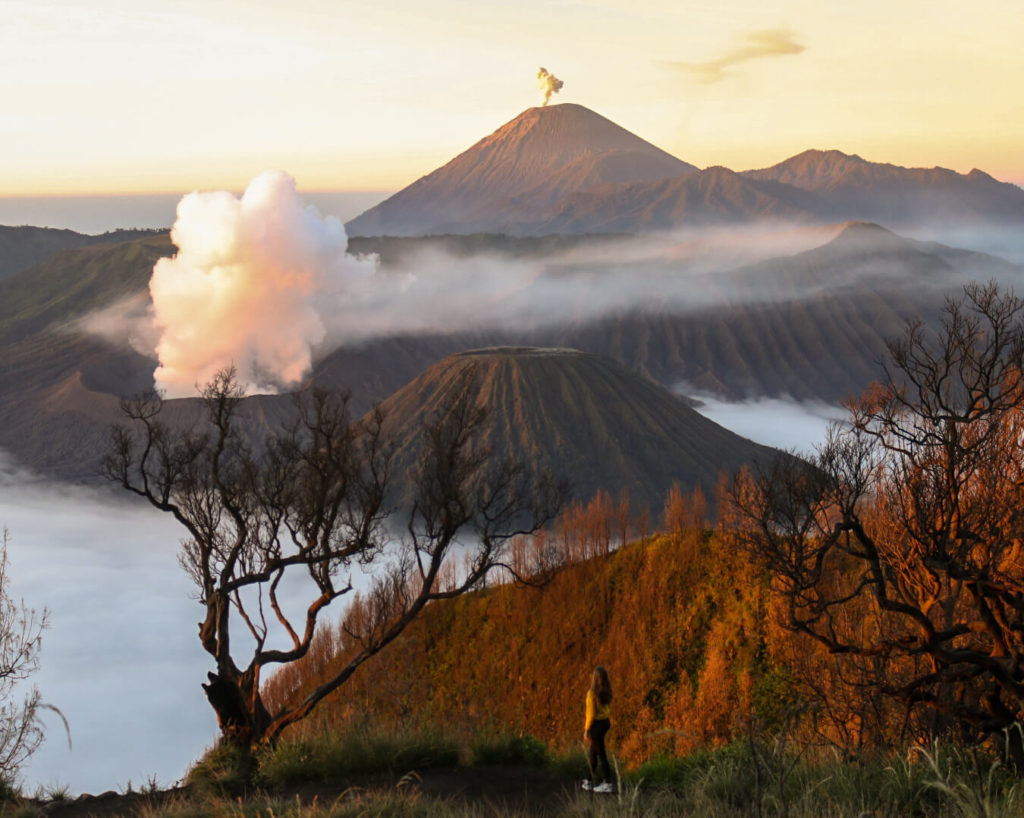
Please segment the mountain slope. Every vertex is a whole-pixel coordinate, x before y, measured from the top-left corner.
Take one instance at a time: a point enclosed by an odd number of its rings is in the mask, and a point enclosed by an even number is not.
[[[975,169],[965,175],[941,168],[908,168],[873,162],[837,151],[809,150],[771,167],[738,173],[717,166],[700,172],[583,106],[567,104],[529,109],[444,165],[348,223],[350,236],[496,233],[536,235],[555,233],[650,232],[772,220],[823,223],[846,220],[877,221],[891,226],[936,228],[1024,224],[1024,191]]]
[[[515,232],[517,224],[535,219],[537,211],[545,211],[563,196],[595,185],[666,178],[694,172],[696,168],[674,157],[583,106],[566,104],[529,109],[444,165],[345,225],[350,235],[422,235],[442,233]]]
[[[594,187],[565,197],[558,203],[550,217],[531,226],[530,231],[537,234],[558,233],[628,232],[633,233],[671,230],[683,227],[697,228],[719,225],[742,224],[757,221],[813,222],[819,220],[820,203],[815,195],[778,182],[748,179],[724,167],[712,167],[689,175],[661,180]]]
[[[615,755],[633,764],[734,740],[737,720],[771,718],[787,690],[778,683],[797,684],[796,666],[785,664],[789,654],[819,662],[817,681],[828,681],[818,651],[776,627],[768,606],[768,578],[753,566],[729,534],[682,529],[621,548],[608,555],[569,564],[540,589],[506,584],[433,604],[390,646],[350,679],[344,696],[329,697],[309,723],[297,726],[300,735],[344,730],[370,714],[377,725],[533,736],[560,752],[578,752],[586,689],[594,665],[606,665],[614,685],[613,728]],[[267,682],[268,698],[274,702],[300,698],[358,652],[358,644],[339,622],[320,641],[321,650],[279,670]],[[558,527],[545,545],[554,551],[571,551],[594,537],[584,526]]]
[[[535,334],[532,343],[569,346],[606,355],[667,385],[742,400],[766,396],[835,402],[862,391],[881,374],[878,362],[886,356],[886,341],[902,335],[909,320],[935,321],[947,295],[962,296],[962,285],[971,280],[1022,281],[1024,269],[993,257],[905,239],[875,225],[850,224],[824,245],[790,256],[686,278],[689,298],[665,299],[660,309],[630,310],[595,321],[560,326]],[[643,281],[644,270],[635,266],[631,273]]]
[[[487,408],[490,423],[485,442],[497,456],[509,455],[571,481],[574,496],[585,501],[601,489],[614,495],[626,489],[636,505],[659,508],[674,481],[688,489],[700,484],[710,491],[723,471],[730,472],[755,460],[767,461],[777,454],[717,425],[656,384],[610,360],[569,349],[502,347],[474,350],[449,356],[426,371],[382,404],[389,429],[400,430],[399,463],[410,464],[416,461],[420,444],[417,430],[467,384],[473,405]]]
[[[994,257],[900,237],[873,224],[850,224],[798,231],[815,235],[813,249],[794,254],[782,241],[769,260],[752,263],[728,254],[720,264],[688,263],[687,246],[652,240],[626,242],[558,237],[493,241],[492,237],[454,237],[421,243],[458,255],[480,253],[508,258],[540,258],[539,275],[558,281],[580,275],[585,299],[605,288],[652,292],[643,310],[629,307],[603,317],[566,307],[563,320],[546,328],[435,332],[429,335],[394,334],[336,350],[317,361],[311,380],[315,385],[352,391],[356,413],[389,396],[446,355],[470,348],[499,345],[569,347],[609,357],[669,388],[737,399],[784,396],[833,402],[863,390],[879,373],[877,361],[885,355],[885,340],[901,335],[908,320],[934,321],[946,294],[958,295],[966,280],[1022,281],[1024,270]],[[155,363],[127,347],[84,334],[75,319],[131,295],[144,299],[153,261],[174,251],[166,235],[123,244],[77,249],[0,283],[0,447],[53,476],[82,477],[106,444],[106,429],[116,411],[116,398],[151,386]],[[360,250],[379,250],[399,274],[416,258],[421,240],[365,241]],[[652,259],[633,249],[656,247]]]
[[[96,309],[108,306],[119,299],[145,291],[156,260],[176,252],[167,233],[157,233],[138,240],[89,246],[60,252],[37,265],[0,281],[0,343],[11,343],[20,340],[53,324],[65,323]]]

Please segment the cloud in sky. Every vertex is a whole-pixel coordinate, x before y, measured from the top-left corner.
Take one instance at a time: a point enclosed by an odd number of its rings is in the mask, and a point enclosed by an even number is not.
[[[786,29],[765,29],[750,32],[746,35],[744,44],[730,50],[716,59],[700,62],[665,61],[665,65],[683,72],[689,73],[697,82],[708,84],[719,82],[729,76],[729,69],[747,62],[767,58],[801,54],[805,49],[804,45],[796,41],[794,32]]]

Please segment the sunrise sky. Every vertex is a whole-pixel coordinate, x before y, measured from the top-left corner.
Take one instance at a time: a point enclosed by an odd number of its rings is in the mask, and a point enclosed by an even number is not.
[[[979,167],[1006,181],[1024,182],[1024,7],[1019,0],[867,0],[854,4],[808,0],[576,0],[510,3],[502,0],[97,0],[80,2],[3,0],[0,32],[0,196],[166,192],[222,187],[238,189],[268,167],[288,170],[304,190],[394,190],[426,174],[541,99],[534,78],[541,65],[566,82],[552,103],[573,102],[587,106],[690,163],[746,169],[771,165],[807,148],[837,148],[873,160],[911,166]]]

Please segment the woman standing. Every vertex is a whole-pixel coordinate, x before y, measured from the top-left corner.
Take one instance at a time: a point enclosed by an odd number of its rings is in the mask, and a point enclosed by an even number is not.
[[[606,669],[602,666],[597,666],[594,671],[590,688],[586,696],[586,714],[584,739],[589,741],[589,763],[591,775],[596,780],[599,765],[603,765],[602,783],[594,786],[591,779],[584,780],[582,784],[583,789],[603,793],[613,793],[612,776],[605,745],[605,738],[610,728],[610,707],[612,699],[612,690]]]

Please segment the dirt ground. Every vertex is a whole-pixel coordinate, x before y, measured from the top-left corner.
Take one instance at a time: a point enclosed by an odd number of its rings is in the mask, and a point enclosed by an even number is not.
[[[450,800],[479,807],[480,814],[489,814],[496,807],[539,818],[554,815],[573,795],[579,783],[537,768],[510,766],[427,770],[400,778],[395,776],[354,779],[334,784],[307,784],[290,788],[274,795],[290,801],[297,796],[306,804],[316,799],[320,804],[329,804],[354,789],[388,791],[400,787],[421,793],[424,797]],[[177,789],[151,795],[107,793],[47,804],[41,812],[49,818],[107,818],[136,815],[140,809],[183,795],[186,791]]]

